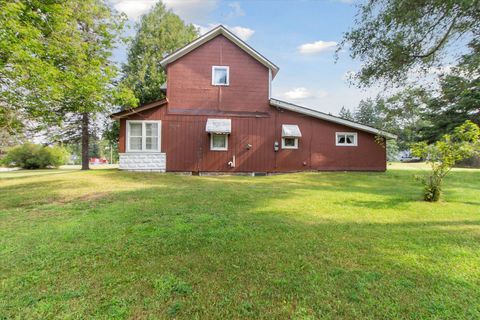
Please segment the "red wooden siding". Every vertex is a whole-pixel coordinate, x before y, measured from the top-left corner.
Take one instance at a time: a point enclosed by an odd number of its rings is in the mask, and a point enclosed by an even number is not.
[[[208,118],[226,118],[222,116],[189,116],[168,114],[166,106],[132,116],[128,119],[135,119],[162,120],[162,140],[161,151],[167,154],[167,171],[236,172],[286,172],[308,170],[360,170],[383,171],[386,167],[385,149],[375,141],[375,135],[329,122],[288,111],[278,110],[271,107],[271,116],[259,118],[245,117],[227,117],[232,119],[232,132],[228,139],[228,151],[210,151],[210,136],[205,131],[205,126]],[[295,124],[299,126],[302,136],[299,140],[299,149],[281,149],[281,130],[282,124]],[[354,147],[336,146],[335,137],[336,132],[358,132],[358,146]],[[124,152],[125,148],[124,132],[125,120],[121,119],[120,152]],[[236,168],[230,168],[227,164],[236,155]],[[278,141],[280,148],[278,152],[274,151],[274,141]],[[246,144],[252,144],[251,149],[247,149]]]
[[[167,91],[170,108],[207,109],[237,111],[268,111],[270,107],[268,99],[269,83],[269,70],[255,59],[224,37],[220,35],[167,66]],[[212,86],[212,69],[214,65],[221,66],[229,66],[230,71],[230,86]]]
[[[120,120],[120,152],[125,152],[126,119],[162,121],[161,152],[166,153],[166,171],[241,172],[286,172],[308,170],[365,170],[382,171],[386,169],[386,153],[384,148],[375,141],[374,135],[334,123],[293,112],[274,108],[269,104],[269,70],[221,34],[175,61],[167,65],[167,94],[168,104],[134,114]],[[205,130],[207,118],[225,118],[232,119],[232,132],[229,136],[228,151],[210,151],[210,137]],[[299,140],[298,149],[285,150],[281,149],[281,136],[282,124],[293,124],[299,126],[302,136]],[[211,85],[212,69],[214,65],[230,67],[230,86],[215,86]],[[358,147],[336,146],[335,132],[358,132]],[[236,168],[230,168],[227,163],[232,160],[236,156]],[[274,151],[275,140],[279,143],[279,152]],[[247,144],[253,145],[247,150]]]

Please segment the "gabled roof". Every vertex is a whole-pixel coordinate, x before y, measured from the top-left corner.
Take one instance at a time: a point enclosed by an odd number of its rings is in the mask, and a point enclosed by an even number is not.
[[[160,61],[161,67],[166,67],[170,63],[178,59],[207,42],[220,35],[224,36],[246,52],[262,64],[271,70],[273,79],[279,70],[279,67],[278,67],[255,50],[242,40],[236,36],[230,31],[220,24],[219,26],[215,28],[183,47],[174,52]]]
[[[336,123],[363,131],[371,133],[388,138],[395,139],[398,137],[393,134],[371,127],[338,117],[318,111],[301,106],[290,103],[281,100],[270,98],[270,105],[279,108],[291,111],[310,116],[324,120]]]
[[[110,115],[110,118],[117,120],[131,115],[137,113],[161,106],[167,103],[168,103],[167,99],[163,99],[161,100],[153,101],[153,102],[134,108],[127,109]]]

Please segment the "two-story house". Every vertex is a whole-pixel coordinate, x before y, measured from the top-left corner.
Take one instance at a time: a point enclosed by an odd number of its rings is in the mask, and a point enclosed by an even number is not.
[[[259,173],[289,172],[309,170],[349,170],[382,171],[386,169],[386,157],[385,140],[396,136],[377,129],[277,99],[271,98],[271,83],[280,69],[224,27],[219,26],[159,62],[167,71],[166,99],[116,113],[111,117],[120,121],[119,149],[120,153],[120,169],[142,171],[201,172],[236,172]]]

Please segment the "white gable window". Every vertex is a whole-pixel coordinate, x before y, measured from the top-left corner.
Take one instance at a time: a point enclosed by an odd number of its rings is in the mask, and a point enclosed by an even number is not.
[[[212,69],[212,85],[219,86],[228,86],[229,84],[229,67],[227,66],[213,66]]]
[[[160,152],[161,126],[161,121],[143,121],[129,120],[126,122],[127,130],[127,152]]]
[[[293,125],[286,124],[282,125],[282,149],[298,149],[298,140],[302,135],[298,125]]]
[[[358,144],[358,140],[357,133],[347,132],[337,132],[336,135],[336,145],[339,146],[357,146]]]

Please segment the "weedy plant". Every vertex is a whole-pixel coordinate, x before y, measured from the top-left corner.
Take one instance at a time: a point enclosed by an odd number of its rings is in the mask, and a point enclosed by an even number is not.
[[[414,156],[420,157],[426,159],[432,169],[428,174],[420,178],[424,186],[424,192],[423,196],[425,201],[435,202],[439,200],[441,196],[443,181],[446,176],[458,162],[480,153],[480,127],[471,121],[467,121],[454,129],[453,134],[444,135],[440,140],[430,145],[425,142],[416,143],[412,147],[412,152]]]

